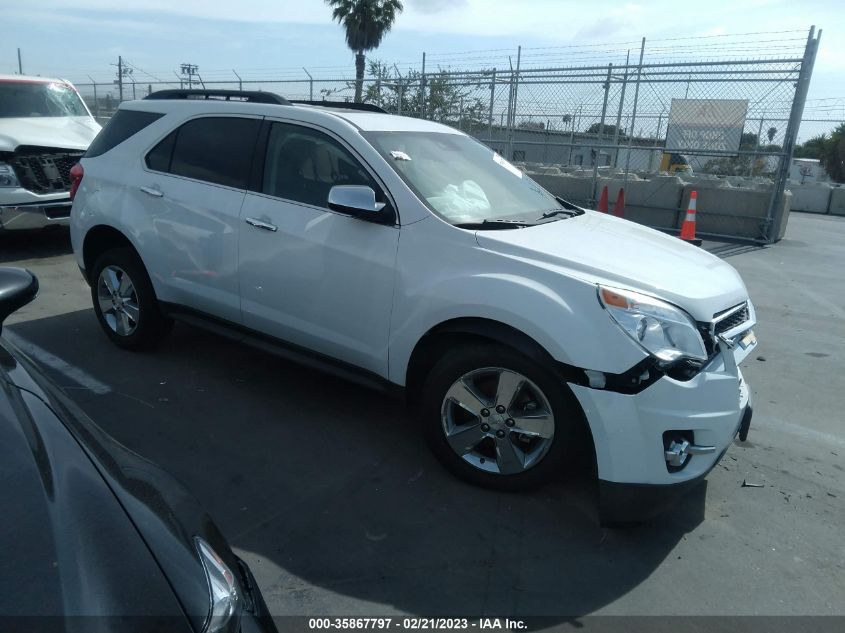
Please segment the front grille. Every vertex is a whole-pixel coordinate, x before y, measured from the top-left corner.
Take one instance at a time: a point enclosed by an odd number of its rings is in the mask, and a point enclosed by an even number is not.
[[[715,315],[714,316],[714,331],[716,335],[729,331],[741,325],[750,319],[750,312],[747,303],[743,303],[739,308],[736,306]]]
[[[32,192],[40,194],[69,191],[71,185],[70,170],[75,163],[81,158],[84,152],[46,152],[44,153],[35,153],[17,154],[9,161],[22,187]]]

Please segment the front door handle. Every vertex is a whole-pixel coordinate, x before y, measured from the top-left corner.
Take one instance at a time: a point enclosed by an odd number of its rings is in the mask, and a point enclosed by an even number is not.
[[[162,191],[156,188],[144,186],[140,186],[140,190],[145,193],[151,196],[160,198],[164,195]]]
[[[248,217],[244,219],[246,223],[257,228],[273,232],[277,232],[277,226],[270,223],[266,222],[253,218]]]

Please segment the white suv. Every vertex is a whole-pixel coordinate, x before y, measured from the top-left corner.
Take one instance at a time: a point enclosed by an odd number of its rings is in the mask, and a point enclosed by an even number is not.
[[[371,385],[403,393],[419,412],[431,448],[447,468],[471,482],[510,490],[549,481],[580,455],[594,456],[605,516],[616,507],[632,518],[653,508],[640,498],[701,479],[714,466],[737,434],[744,440],[750,420],[749,392],[737,365],[755,346],[755,314],[742,280],[729,264],[680,240],[630,222],[579,208],[553,196],[500,156],[461,132],[437,123],[364,110],[363,106],[296,104],[267,93],[217,93],[170,91],[124,104],[81,160],[71,221],[73,252],[91,288],[95,313],[110,340],[127,349],[149,348],[166,334],[174,318],[196,324]]]

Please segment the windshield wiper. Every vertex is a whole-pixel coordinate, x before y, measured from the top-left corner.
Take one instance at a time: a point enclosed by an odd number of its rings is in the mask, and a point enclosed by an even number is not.
[[[535,225],[535,223],[526,221],[502,219],[486,219],[479,222],[474,222],[460,223],[453,225],[459,228],[479,230],[495,230],[523,228]]]
[[[583,209],[559,197],[555,197],[555,200],[564,208],[560,209],[553,209],[541,215],[540,220],[546,219],[560,215],[567,217],[572,217],[584,214]]]

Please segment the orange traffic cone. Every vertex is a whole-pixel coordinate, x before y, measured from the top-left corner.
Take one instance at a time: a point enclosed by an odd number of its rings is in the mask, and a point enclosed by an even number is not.
[[[697,192],[693,190],[690,194],[690,198],[687,212],[681,228],[680,239],[697,246],[701,245],[702,241],[696,238],[695,232],[696,230],[696,216]]]
[[[602,190],[599,200],[598,204],[597,211],[604,213],[608,213],[608,187],[605,185]]]
[[[624,188],[620,188],[618,194],[616,202],[613,211],[613,215],[620,218],[624,218],[624,208],[625,204],[624,193]]]

